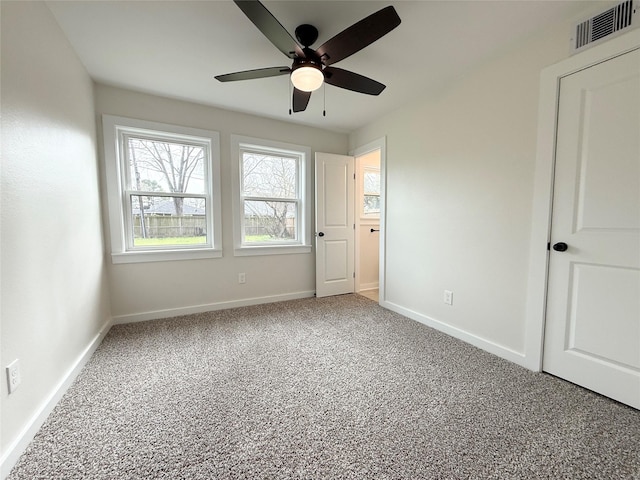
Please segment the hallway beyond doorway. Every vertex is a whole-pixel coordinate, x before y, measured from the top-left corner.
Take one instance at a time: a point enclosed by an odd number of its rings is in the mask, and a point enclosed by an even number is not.
[[[365,290],[358,292],[358,294],[370,299],[374,301],[379,303],[379,289],[374,289]]]

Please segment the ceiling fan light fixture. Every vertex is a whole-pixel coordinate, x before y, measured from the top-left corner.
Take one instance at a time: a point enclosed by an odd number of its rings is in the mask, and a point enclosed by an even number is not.
[[[385,88],[384,84],[350,71],[334,67],[332,65],[358,52],[387,34],[402,22],[393,6],[387,6],[350,26],[327,41],[315,50],[311,48],[319,36],[317,28],[309,24],[298,25],[295,30],[296,40],[259,0],[233,0],[247,17],[274,46],[294,63],[291,67],[268,67],[215,76],[219,82],[225,82],[272,77],[289,74],[294,88],[290,112],[301,112],[306,109],[312,92],[320,88],[326,82],[333,86],[369,95],[379,95]]]
[[[291,81],[295,88],[301,91],[308,92],[314,91],[321,87],[324,81],[324,76],[320,67],[316,66],[317,65],[306,63],[294,69],[291,74]]]

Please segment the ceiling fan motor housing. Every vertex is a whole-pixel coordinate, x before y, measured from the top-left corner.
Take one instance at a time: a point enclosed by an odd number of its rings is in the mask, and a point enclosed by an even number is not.
[[[309,66],[316,67],[322,69],[323,64],[320,56],[313,50],[307,47],[305,47],[302,51],[304,55],[304,58],[298,57],[295,58],[292,66],[292,70],[293,70],[302,66]]]
[[[303,24],[298,26],[295,30],[295,35],[298,40],[303,47],[308,47],[313,44],[317,40],[318,36],[318,30],[313,26],[309,24]]]

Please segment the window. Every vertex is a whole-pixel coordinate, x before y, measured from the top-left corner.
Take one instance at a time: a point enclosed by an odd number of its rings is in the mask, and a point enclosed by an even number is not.
[[[362,214],[366,217],[379,217],[380,213],[380,173],[379,169],[365,166],[363,176],[363,207]]]
[[[220,257],[220,203],[219,170],[219,135],[213,132],[103,115],[103,121],[112,257],[114,263]]]
[[[236,255],[254,255],[280,253],[307,253],[311,251],[310,240],[310,223],[309,202],[307,197],[309,169],[307,163],[310,157],[310,149],[306,147],[233,135],[232,140],[232,156],[236,159],[234,185],[234,235]]]

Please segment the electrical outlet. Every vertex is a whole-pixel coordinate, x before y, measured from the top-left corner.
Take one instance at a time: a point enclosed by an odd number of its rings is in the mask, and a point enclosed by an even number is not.
[[[9,394],[13,393],[17,388],[21,382],[21,378],[19,366],[19,360],[17,359],[12,362],[6,367],[8,386],[8,390]]]
[[[238,276],[238,283],[241,284],[245,284],[246,282],[246,274],[244,273],[239,273]]]
[[[445,290],[444,293],[444,303],[448,305],[452,305],[453,303],[453,292],[448,290]]]

